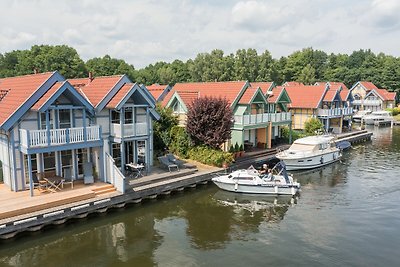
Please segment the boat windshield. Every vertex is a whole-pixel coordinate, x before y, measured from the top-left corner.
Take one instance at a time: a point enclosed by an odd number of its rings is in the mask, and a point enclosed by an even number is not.
[[[293,144],[292,144],[289,150],[302,151],[312,151],[314,149],[315,145],[305,144],[301,144],[295,143]]]

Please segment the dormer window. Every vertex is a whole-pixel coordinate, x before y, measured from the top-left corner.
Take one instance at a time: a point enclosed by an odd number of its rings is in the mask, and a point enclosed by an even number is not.
[[[10,90],[8,89],[6,90],[0,90],[0,101],[5,97]]]

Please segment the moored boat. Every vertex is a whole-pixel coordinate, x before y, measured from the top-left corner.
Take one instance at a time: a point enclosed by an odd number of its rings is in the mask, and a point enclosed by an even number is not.
[[[388,124],[392,123],[393,119],[393,117],[389,111],[386,111],[383,110],[379,111],[375,111],[370,114],[366,115],[362,117],[362,122],[363,122],[367,125],[371,125],[388,123]]]
[[[367,115],[371,113],[371,110],[360,110],[362,111],[358,111],[354,116],[353,114],[352,120],[355,122],[361,122],[362,118]]]
[[[289,149],[280,152],[275,156],[279,159],[283,161],[286,165],[287,170],[293,170],[310,169],[320,167],[334,162],[339,160],[342,156],[340,148],[336,147],[333,136],[320,135],[316,136],[309,136],[304,138],[296,139]]]
[[[292,176],[287,174],[285,166],[283,162],[279,162],[268,174],[260,174],[252,165],[250,168],[246,169],[237,170],[229,174],[219,176],[212,178],[212,181],[221,189],[228,191],[241,193],[258,194],[288,195],[296,195],[300,190],[300,185],[298,182],[294,181]]]

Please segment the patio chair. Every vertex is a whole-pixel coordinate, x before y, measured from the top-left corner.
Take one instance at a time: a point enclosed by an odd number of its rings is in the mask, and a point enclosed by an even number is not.
[[[169,172],[171,172],[171,168],[176,168],[178,172],[179,170],[179,168],[177,164],[174,164],[170,162],[166,156],[161,156],[163,157],[158,157],[159,161],[161,165],[161,167],[168,168]]]
[[[73,189],[73,183],[72,172],[71,167],[70,169],[69,167],[64,169],[64,174],[63,172],[64,181],[62,185],[63,188],[64,184],[71,184],[71,189]]]
[[[173,164],[175,164],[182,168],[184,166],[185,162],[176,158],[173,154],[170,153],[166,155],[166,156],[168,160],[169,161]]]
[[[87,162],[83,164],[84,178],[84,184],[90,184],[94,183],[93,168],[93,166],[91,162]]]
[[[46,192],[47,190],[47,186],[48,186],[47,182],[43,180],[38,178],[39,175],[39,178],[41,174],[39,173],[32,173],[33,187],[34,189],[38,189],[38,191],[43,192],[41,191]]]

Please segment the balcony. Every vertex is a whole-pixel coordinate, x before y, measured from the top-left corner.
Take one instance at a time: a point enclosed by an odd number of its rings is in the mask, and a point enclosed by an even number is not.
[[[336,117],[352,115],[354,112],[353,113],[353,108],[349,107],[347,108],[343,108],[325,109],[318,109],[318,117]]]
[[[61,145],[83,143],[94,141],[99,141],[101,137],[100,130],[100,126],[92,126],[88,127],[80,127],[60,129],[30,130],[24,129],[20,129],[20,143],[22,147],[27,148],[40,148],[44,147]]]
[[[363,101],[363,105],[366,106],[380,106],[382,102],[379,100],[369,100],[367,99]]]
[[[111,124],[111,136],[115,137],[120,138],[124,137],[125,138],[129,137],[144,136],[148,135],[148,125],[145,121],[144,123],[140,123],[124,124],[122,130],[121,124],[114,124],[116,123]]]
[[[264,113],[260,114],[244,115],[240,115],[234,116],[235,124],[236,125],[240,125],[245,126],[252,125],[263,124],[271,122],[275,123],[292,121],[291,120],[291,114],[290,112],[287,112],[283,113]]]

